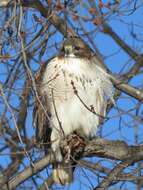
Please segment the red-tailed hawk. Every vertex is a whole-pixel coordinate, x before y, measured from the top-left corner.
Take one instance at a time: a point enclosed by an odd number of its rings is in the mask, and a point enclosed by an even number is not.
[[[67,136],[75,132],[80,135],[87,138],[95,137],[96,135],[97,128],[101,120],[105,117],[106,113],[107,100],[112,97],[112,84],[106,71],[99,67],[97,58],[89,51],[87,47],[83,45],[79,39],[73,38],[65,41],[62,49],[60,54],[49,61],[41,73],[40,79],[37,84],[37,89],[39,97],[38,100],[36,99],[34,115],[34,124],[36,127],[36,134],[37,140],[47,144],[51,143],[51,147],[55,155],[56,159],[59,164],[53,169],[53,178],[56,183],[66,184],[72,181],[73,176],[72,172],[72,168],[64,167],[66,166],[63,161],[62,153],[61,153],[59,145],[62,140]]]

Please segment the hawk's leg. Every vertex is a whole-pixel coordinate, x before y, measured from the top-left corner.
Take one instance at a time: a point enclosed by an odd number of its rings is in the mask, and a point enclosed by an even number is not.
[[[66,139],[66,144],[65,142],[63,147],[64,149],[63,155],[65,155],[64,158],[65,158],[65,162],[68,163],[72,160],[70,159],[79,159],[82,154],[84,150],[85,144],[86,146],[85,140],[84,138],[75,133],[72,134],[67,136]]]
[[[51,147],[55,155],[55,158],[57,162],[62,162],[63,161],[63,157],[61,152],[60,147],[59,145],[61,140],[60,136],[57,131],[53,129],[51,135],[51,143],[52,141]]]
[[[71,148],[68,144],[67,149],[67,154],[65,158],[65,163],[69,163],[71,159],[71,155],[72,157],[71,152]]]

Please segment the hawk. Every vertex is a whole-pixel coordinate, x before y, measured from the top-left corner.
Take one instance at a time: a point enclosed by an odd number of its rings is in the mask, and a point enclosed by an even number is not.
[[[98,65],[98,60],[84,44],[77,38],[70,38],[65,41],[59,55],[51,59],[44,67],[40,73],[38,80],[37,87],[38,97],[36,100],[34,111],[34,124],[36,128],[36,135],[37,141],[48,145],[50,142],[51,148],[55,154],[56,160],[58,164],[56,164],[53,170],[53,178],[56,183],[66,184],[71,182],[73,178],[73,172],[72,168],[67,166],[64,162],[60,147],[60,142],[66,137],[71,134],[75,132],[80,135],[87,138],[92,138],[96,136],[97,128],[106,115],[107,100],[112,97],[112,84],[110,80],[109,76],[105,70]]]

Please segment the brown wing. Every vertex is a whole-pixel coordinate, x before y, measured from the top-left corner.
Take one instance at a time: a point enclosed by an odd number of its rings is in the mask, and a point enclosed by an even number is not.
[[[37,142],[49,143],[48,142],[50,134],[50,113],[48,109],[48,106],[46,96],[42,96],[44,97],[39,98],[36,101],[33,112],[33,117],[34,127],[36,127],[36,138]]]
[[[44,70],[42,67],[39,72],[36,76],[36,80],[35,78],[36,84],[36,92],[37,92],[35,96],[35,100],[33,112],[33,125],[36,129],[36,141],[38,146],[40,143],[40,147],[44,147],[46,151],[50,144],[50,138],[51,134],[50,121],[51,114],[50,113],[50,109],[47,96],[46,95],[46,94],[41,93],[41,89],[40,91],[41,85],[40,85],[41,83],[42,77],[46,67],[45,66],[44,64]]]

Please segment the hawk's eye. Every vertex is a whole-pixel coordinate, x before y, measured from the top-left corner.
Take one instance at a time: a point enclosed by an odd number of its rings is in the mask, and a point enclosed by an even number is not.
[[[75,46],[75,50],[80,50],[80,47],[79,46]]]

